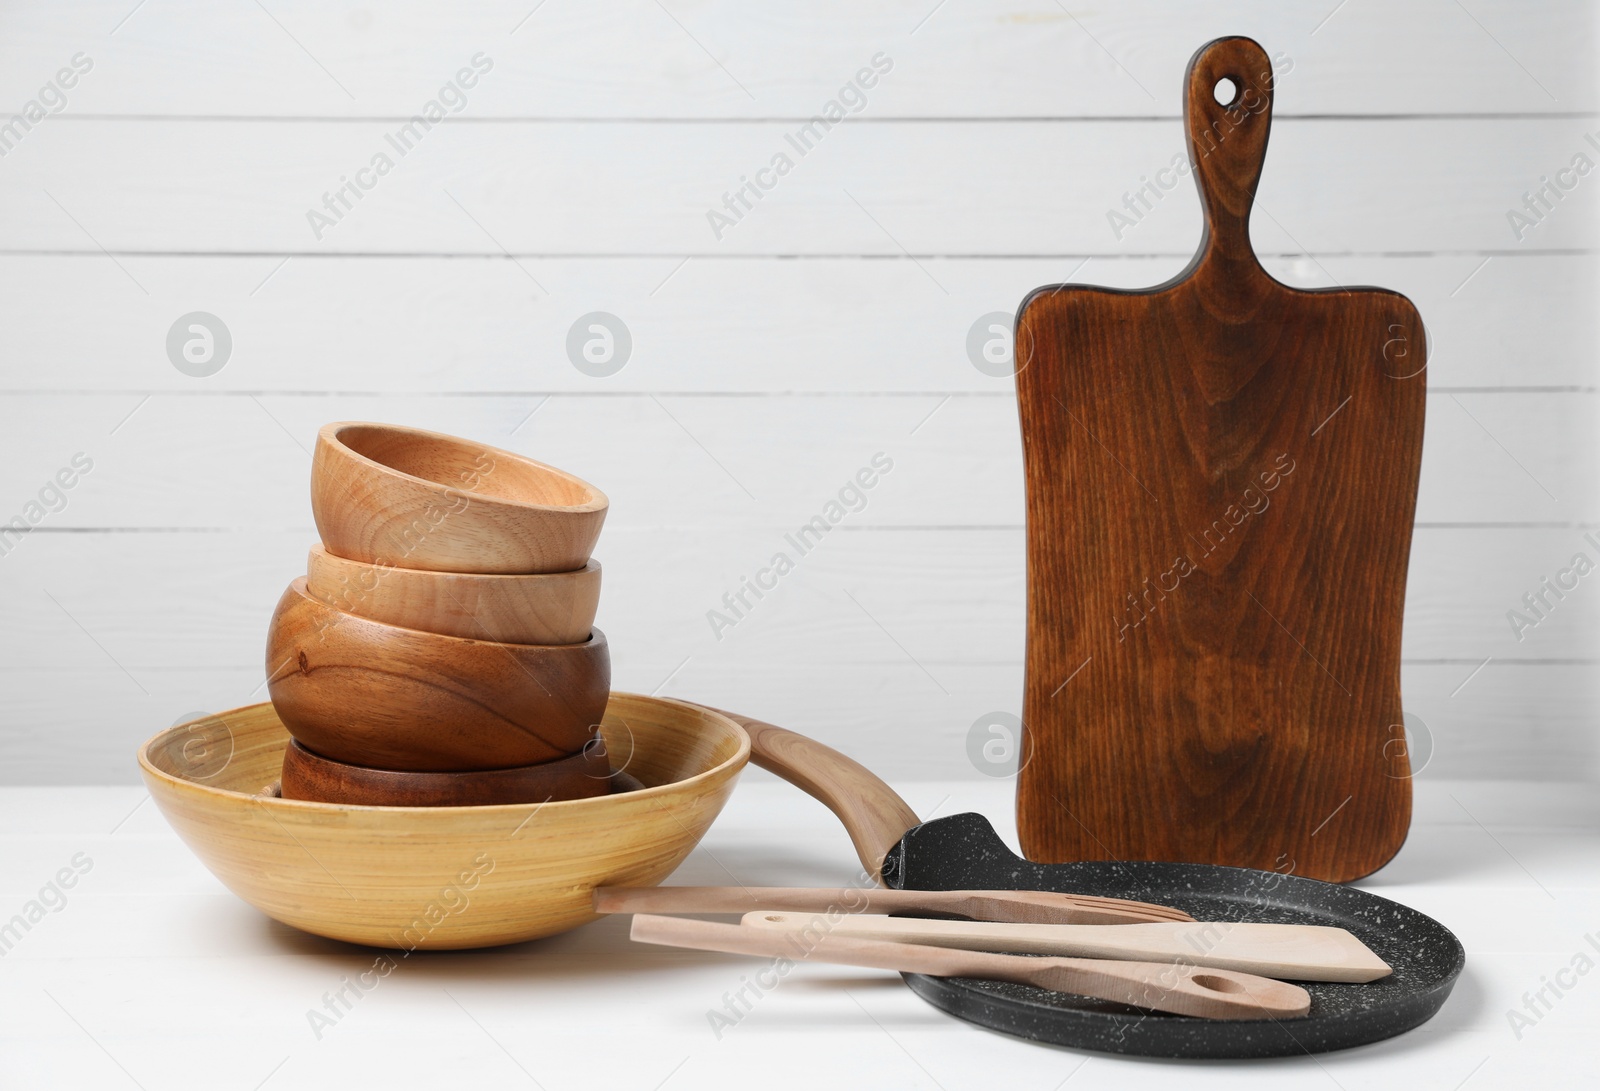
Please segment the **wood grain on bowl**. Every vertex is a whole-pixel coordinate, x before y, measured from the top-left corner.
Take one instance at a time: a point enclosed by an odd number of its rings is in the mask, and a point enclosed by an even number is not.
[[[314,752],[337,760],[388,769],[439,772],[524,766],[577,754],[592,737],[606,707],[610,681],[609,653],[604,634],[597,629],[582,645],[530,645],[471,640],[393,626],[342,612],[310,596],[301,577],[287,588],[270,622],[266,663],[270,696],[285,724]]]
[[[385,770],[341,762],[316,754],[294,739],[285,750],[281,781],[281,798],[356,805],[429,807],[494,805],[590,798],[612,792],[611,770],[606,753],[598,738],[596,743],[575,755],[553,761],[513,768],[454,772],[424,772]]]
[[[545,573],[578,570],[588,562],[604,521],[609,501],[601,491],[569,473],[509,451],[433,432],[385,424],[346,422],[325,425],[319,432],[313,456],[311,491],[313,514],[322,542],[337,556],[372,563],[448,571],[495,573]]]
[[[335,555],[320,544],[311,547],[307,568],[307,591],[314,597],[345,612],[402,627],[473,639],[526,644],[570,644],[588,640],[597,610],[601,586],[601,565],[593,560],[572,572],[517,574],[443,572],[353,560]]]
[[[290,736],[269,703],[220,713],[232,741],[232,757],[220,771],[200,781],[192,778],[183,725],[163,730],[138,752],[142,774],[154,800],[177,833],[229,889],[273,919],[314,934],[378,947],[441,949],[492,946],[558,933],[593,920],[593,888],[602,885],[656,885],[679,866],[720,811],[749,755],[748,739],[738,725],[718,713],[667,699],[614,693],[601,728],[608,750],[645,788],[588,799],[503,806],[424,808],[369,808],[277,799],[253,794],[277,777]]]

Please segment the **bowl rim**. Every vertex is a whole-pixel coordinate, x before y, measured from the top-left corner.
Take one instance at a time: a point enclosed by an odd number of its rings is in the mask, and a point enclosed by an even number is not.
[[[308,549],[308,569],[311,564],[311,556],[321,553],[334,565],[348,565],[361,568],[400,573],[402,578],[416,577],[430,579],[437,577],[441,581],[463,581],[477,583],[554,581],[552,582],[579,582],[580,577],[593,578],[602,572],[602,563],[592,557],[580,568],[556,572],[507,573],[503,572],[464,572],[439,569],[417,568],[345,557],[328,549],[324,543],[317,541]]]
[[[549,765],[563,764],[568,768],[578,768],[580,758],[591,758],[591,751],[586,747],[578,752],[546,762],[532,763],[528,765],[472,770],[433,771],[425,770],[393,770],[364,766],[320,754],[291,734],[284,753],[299,752],[307,765],[330,766],[337,770],[355,770],[357,776],[372,775],[375,781],[394,777],[413,778],[434,784],[466,777],[478,777],[494,774],[515,774]],[[604,777],[585,774],[593,779],[609,779],[616,774],[613,770]]]
[[[219,801],[246,801],[270,807],[285,807],[301,814],[329,811],[373,812],[388,815],[404,813],[427,821],[437,820],[437,816],[459,816],[466,812],[489,815],[526,812],[530,803],[424,807],[341,804],[286,799],[204,784],[171,774],[155,766],[148,754],[158,741],[201,720],[192,720],[160,730],[139,746],[136,756],[142,772],[171,790]],[[563,814],[584,807],[597,809],[637,800],[657,800],[676,794],[705,795],[701,787],[738,773],[748,764],[751,748],[749,735],[733,717],[696,703],[652,695],[613,691],[610,697],[650,704],[670,705],[693,711],[696,715],[730,727],[738,744],[734,754],[709,768],[684,779],[620,794],[534,804],[538,809],[555,808]],[[238,706],[200,719],[217,719],[272,708],[271,700]]]
[[[609,648],[608,638],[602,630],[591,624],[589,638],[583,641],[564,644],[537,644],[497,641],[405,627],[341,609],[309,592],[309,576],[301,575],[292,580],[283,594],[295,593],[315,606],[353,620],[392,630],[408,636],[430,638],[444,645],[459,643],[475,644],[512,650],[511,654],[518,654],[517,650],[546,649],[577,654],[586,651],[592,653],[599,648]]]
[[[318,430],[318,443],[334,448],[339,455],[383,475],[401,480],[411,485],[446,494],[463,493],[480,502],[530,513],[588,514],[607,511],[610,503],[605,493],[577,475],[518,453],[461,437],[408,426],[378,422],[348,420],[327,423]],[[576,505],[540,504],[490,493],[476,493],[408,473],[359,453],[340,439],[340,432],[356,428],[374,429],[429,439],[476,452],[487,452],[534,468],[577,485],[592,498]]]

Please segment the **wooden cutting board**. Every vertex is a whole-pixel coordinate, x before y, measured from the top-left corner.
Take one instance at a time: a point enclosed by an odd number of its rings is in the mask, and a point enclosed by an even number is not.
[[[1412,806],[1399,683],[1404,594],[1423,436],[1425,332],[1416,308],[1398,293],[1373,288],[1291,289],[1269,277],[1253,252],[1247,229],[1269,134],[1273,94],[1271,61],[1255,41],[1236,37],[1212,41],[1191,59],[1185,86],[1185,134],[1206,222],[1198,255],[1174,281],[1140,292],[1061,284],[1033,292],[1017,316],[1015,352],[1027,489],[1028,629],[1024,718],[1028,743],[1017,787],[1022,850],[1038,862],[1127,859],[1244,865],[1340,882],[1366,875],[1390,860],[1405,838]],[[1219,104],[1213,90],[1225,78],[1235,86],[1230,106]],[[1311,182],[1336,195],[1338,178]]]

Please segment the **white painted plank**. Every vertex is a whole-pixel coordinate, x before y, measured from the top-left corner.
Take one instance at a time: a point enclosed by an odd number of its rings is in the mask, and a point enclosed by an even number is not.
[[[436,127],[385,175],[358,175],[371,185],[345,213],[331,193],[392,149],[380,123],[82,122],[40,127],[7,158],[0,195],[10,213],[0,225],[0,250],[180,252],[535,254],[814,254],[927,256],[900,273],[943,298],[943,255],[1187,254],[1199,238],[1198,201],[1183,179],[1133,229],[1114,231],[1109,213],[1123,207],[1124,196],[1182,152],[1181,126],[1175,122],[888,123],[837,128],[803,156],[789,148],[782,123],[455,124]],[[1540,223],[1520,233],[1506,219],[1525,191],[1571,163],[1589,126],[1565,119],[1288,120],[1275,128],[1253,228],[1256,248],[1269,253],[1412,252],[1592,248],[1598,182],[1567,175],[1575,186]],[[744,212],[729,194],[752,176],[772,184]],[[729,227],[708,216],[726,201],[741,217]],[[782,153],[794,160],[788,175],[760,174]],[[343,219],[312,226],[327,202]]]
[[[966,776],[965,733],[979,714],[1013,707],[1020,689],[1023,618],[1021,476],[1009,380],[981,375],[965,356],[968,328],[1043,282],[1153,285],[1181,267],[1200,230],[1193,188],[1181,183],[1132,229],[1114,231],[1106,213],[1181,148],[1177,81],[1194,46],[1220,33],[1252,33],[1281,55],[1279,113],[1254,232],[1272,274],[1302,287],[1371,282],[1412,294],[1429,325],[1435,362],[1405,641],[1407,703],[1436,738],[1429,775],[1600,776],[1593,662],[1600,657],[1600,614],[1584,581],[1518,637],[1506,615],[1571,561],[1600,512],[1595,493],[1595,184],[1588,179],[1520,239],[1505,215],[1597,131],[1592,5],[1569,0],[1532,13],[1508,0],[1307,8],[1258,2],[1215,11],[1145,1],[1070,14],[1053,3],[778,7],[697,2],[548,5],[518,30],[522,3],[448,12],[273,1],[270,5],[9,5],[0,16],[0,118],[22,105],[75,52],[94,59],[58,117],[4,147],[0,260],[8,350],[0,381],[0,521],[13,515],[79,449],[97,461],[45,528],[0,557],[7,626],[0,696],[14,715],[0,735],[0,781],[132,779],[131,747],[181,714],[240,703],[258,687],[265,615],[311,539],[303,450],[318,423],[343,417],[401,420],[506,443],[591,476],[616,503],[601,551],[619,686],[706,698],[811,730],[894,776]],[[705,616],[878,449],[897,464],[866,505],[720,641]],[[495,62],[466,105],[319,241],[304,216],[477,51]],[[719,240],[704,216],[878,50],[895,60],[856,120],[831,133]],[[177,374],[163,344],[176,316],[197,309],[223,315],[236,339],[235,359],[209,380]],[[607,380],[581,375],[566,358],[567,329],[596,309],[623,316],[636,342],[629,367]]]
[[[971,776],[974,769],[966,746],[976,723],[996,711],[1019,715],[1023,678],[1022,664],[949,666],[939,674],[949,696],[934,688],[913,665],[829,667],[827,686],[818,686],[815,669],[778,664],[757,672],[709,667],[690,661],[663,693],[739,710],[811,734],[852,755],[891,779]],[[1406,664],[1402,669],[1402,691],[1415,736],[1412,742],[1422,778],[1493,775],[1532,779],[1577,779],[1600,774],[1600,736],[1592,713],[1595,691],[1592,665],[1490,664],[1453,698],[1449,695],[1473,667],[1453,664]]]
[[[1600,403],[1593,393],[1440,393],[1428,397],[1422,475],[1419,486],[1418,519],[1423,522],[1588,522],[1600,513],[1597,484],[1589,468],[1600,463],[1600,442],[1596,416]]]
[[[1530,664],[1495,659],[1474,676],[1474,664],[1408,664],[1402,668],[1402,689],[1406,711],[1420,719],[1422,730],[1412,742],[1414,753],[1427,756],[1421,776],[1427,779],[1456,776],[1469,769],[1486,776],[1501,768],[1507,777],[1522,779],[1593,779],[1600,774],[1600,730],[1594,712],[1600,692],[1594,665]]]
[[[685,659],[760,673],[776,663],[900,665],[922,672],[924,684],[940,692],[945,667],[1022,661],[1025,615],[1022,530],[837,530],[808,553],[792,547],[781,528],[731,530],[612,527],[595,553],[605,568],[605,588],[597,623],[610,637],[616,662],[636,665],[652,689]],[[261,669],[266,621],[283,587],[302,570],[310,533],[288,532],[90,533],[35,536],[0,561],[10,624],[28,637],[8,642],[7,669],[34,671],[74,666],[126,669],[131,694],[151,675],[178,669]],[[1584,582],[1532,615],[1521,597],[1539,592],[1581,550],[1594,562],[1600,551],[1573,529],[1422,529],[1416,534],[1411,563],[1403,654],[1412,661],[1550,660],[1591,662],[1600,657],[1600,597]],[[729,598],[782,551],[793,566],[759,600],[748,594],[736,609]],[[1507,614],[1514,609],[1531,618],[1519,631]],[[1107,642],[1114,645],[1113,619],[1107,618]]]
[[[850,754],[891,781],[976,776],[966,745],[974,723],[994,712],[1018,713],[1022,690],[1022,663],[945,665],[939,669],[943,693],[911,664],[831,664],[823,672],[813,664],[769,663],[756,670],[691,660],[661,690],[661,694],[730,708],[802,731]],[[0,670],[0,699],[10,711],[8,731],[0,734],[0,784],[132,783],[138,778],[132,754],[143,739],[174,723],[259,699],[260,670],[181,670],[142,673],[143,693],[113,667],[85,664],[57,670]],[[1406,711],[1421,721],[1412,753],[1426,761],[1418,778],[1495,776],[1516,779],[1572,780],[1600,776],[1600,735],[1594,722],[1594,665],[1495,662],[1476,675],[1455,697],[1450,696],[1474,668],[1471,664],[1407,664],[1401,671]],[[616,668],[616,689],[649,692],[658,688],[668,673],[620,656]]]
[[[612,527],[792,527],[808,520],[879,453],[894,464],[849,521],[856,526],[1021,526],[1024,507],[1019,425],[1009,395],[824,395],[753,397],[620,395],[507,395],[443,398],[423,396],[143,395],[13,394],[0,411],[0,521],[33,514],[44,527],[309,528],[309,453],[319,426],[333,419],[386,420],[470,437],[562,466],[592,481],[609,494]],[[1600,462],[1599,398],[1592,392],[1439,392],[1430,397],[1417,516],[1421,524],[1600,522],[1600,497],[1591,467]],[[95,464],[61,499],[46,495],[47,514],[25,510],[42,487],[80,451]]]
[[[1133,289],[1159,284],[1183,267],[1181,257],[974,259],[941,262],[938,277],[951,295],[941,295],[907,261],[839,259],[776,261],[758,258],[524,259],[525,272],[502,258],[426,258],[120,257],[149,294],[140,293],[106,256],[0,255],[0,293],[18,302],[6,318],[7,354],[0,376],[4,390],[279,391],[781,392],[786,391],[996,392],[1013,386],[973,366],[967,334],[983,315],[1012,311],[1032,288],[1064,280]],[[1325,288],[1337,283],[1379,285],[1410,295],[1429,325],[1431,387],[1594,386],[1596,263],[1591,256],[1517,254],[1498,256],[1268,258],[1268,272],[1296,288]],[[166,334],[180,316],[196,310],[216,315],[228,328],[233,352],[224,369],[201,380],[178,372],[166,355]],[[567,337],[579,318],[596,310],[615,314],[629,330],[632,354],[619,372],[600,379],[579,371],[568,357]]]
[[[270,14],[251,5],[133,5],[107,0],[63,8],[38,1],[8,5],[0,29],[6,47],[0,101],[22,104],[79,50],[94,60],[94,67],[67,95],[69,113],[282,116],[403,116],[416,112],[476,53],[493,58],[494,69],[466,95],[465,114],[481,117],[802,117],[817,112],[878,51],[894,59],[895,69],[869,96],[867,116],[1117,116],[1175,112],[1188,57],[1206,40],[1228,34],[1252,35],[1281,60],[1280,110],[1327,114],[1593,111],[1597,103],[1588,67],[1594,8],[1578,0],[1541,5],[1535,18],[1512,0],[1478,0],[1467,9],[1439,0],[1401,5],[1229,4],[1227,10],[1147,1],[1069,12],[1049,3],[825,3],[800,6],[678,2],[665,9],[643,2],[538,5],[520,0],[462,8],[274,2]]]

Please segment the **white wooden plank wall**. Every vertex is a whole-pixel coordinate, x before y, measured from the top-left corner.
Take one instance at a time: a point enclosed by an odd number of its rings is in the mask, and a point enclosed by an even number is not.
[[[1581,176],[1538,222],[1515,227],[1507,214],[1581,152],[1600,165],[1593,3],[1425,0],[1407,3],[1127,3],[1082,11],[1047,1],[777,5],[682,0],[454,6],[402,4],[33,3],[0,10],[0,523],[16,515],[80,451],[94,463],[24,540],[0,540],[0,783],[132,781],[135,744],[180,716],[260,699],[265,618],[314,537],[305,485],[315,427],[334,418],[388,419],[473,436],[570,467],[611,494],[600,624],[612,638],[618,686],[720,702],[819,735],[893,778],[970,776],[967,730],[980,715],[1019,707],[1024,610],[1021,469],[1012,384],[973,366],[967,332],[1044,282],[1150,286],[1182,267],[1198,238],[1198,201],[1184,180],[1134,226],[1114,231],[1106,213],[1180,152],[1179,79],[1194,48],[1227,32],[1256,36],[1279,66],[1276,121],[1253,234],[1272,274],[1301,287],[1370,282],[1411,294],[1429,325],[1434,363],[1405,638],[1405,703],[1432,736],[1426,775],[1600,778],[1595,668],[1600,657],[1600,573],[1585,579],[1517,638],[1506,615],[1567,564],[1600,522],[1596,428],[1596,177]],[[879,451],[894,467],[828,538],[733,628],[715,634],[707,616]],[[220,317],[233,339],[227,366],[203,379],[179,373],[165,347],[174,320],[196,310]],[[627,366],[601,379],[573,367],[565,345],[576,318],[597,311],[619,316],[633,339]],[[715,232],[706,212],[786,148],[795,165],[735,223]],[[337,222],[314,231],[306,212],[385,149],[394,164]],[[801,157],[786,141],[876,59],[881,71],[843,104],[860,106]],[[449,82],[447,116],[401,156],[388,141]],[[4,129],[32,100],[48,118]]]

